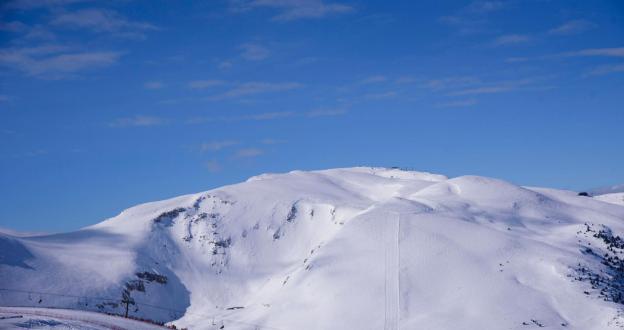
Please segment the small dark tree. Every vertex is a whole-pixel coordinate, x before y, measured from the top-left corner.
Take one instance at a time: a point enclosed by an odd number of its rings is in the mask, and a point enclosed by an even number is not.
[[[121,303],[124,304],[125,304],[125,317],[128,318],[129,305],[134,305],[136,304],[134,299],[131,296],[129,291],[125,289],[124,290],[122,294],[122,298]]]
[[[580,192],[579,191],[578,196],[583,196],[588,197],[590,196],[588,192]]]

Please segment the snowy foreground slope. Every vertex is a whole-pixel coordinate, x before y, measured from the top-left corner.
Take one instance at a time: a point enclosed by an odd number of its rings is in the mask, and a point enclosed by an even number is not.
[[[257,176],[243,183],[163,201],[139,205],[101,223],[72,233],[27,237],[0,234],[0,305],[54,307],[124,313],[122,301],[135,300],[129,308],[130,315],[168,322],[193,329],[369,329],[620,329],[624,327],[624,239],[624,205],[566,191],[521,187],[495,179],[467,175],[450,179],[440,175],[383,168],[353,168]]]
[[[99,313],[76,310],[54,309],[23,307],[0,307],[0,329],[70,329],[93,330],[125,329],[140,330],[146,330],[165,329],[167,328],[130,319]]]

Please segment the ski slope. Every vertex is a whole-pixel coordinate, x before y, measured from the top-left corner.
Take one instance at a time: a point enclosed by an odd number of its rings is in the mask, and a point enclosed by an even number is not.
[[[129,319],[98,313],[74,310],[19,307],[0,307],[0,329],[12,329],[16,330],[23,329],[70,329],[93,330],[150,330],[167,329],[167,328]]]
[[[622,329],[623,321],[624,262],[618,258],[624,254],[624,205],[554,189],[521,187],[501,180],[476,176],[446,177],[442,175],[385,168],[358,167],[317,171],[259,175],[239,184],[133,207],[110,219],[75,232],[24,237],[0,232],[0,305],[68,308],[122,314],[128,300],[130,314],[194,329],[391,329]]]

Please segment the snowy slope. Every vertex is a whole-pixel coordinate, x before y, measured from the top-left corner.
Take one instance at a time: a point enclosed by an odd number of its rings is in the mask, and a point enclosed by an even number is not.
[[[114,218],[72,233],[27,237],[0,234],[0,305],[48,306],[123,313],[123,295],[135,301],[129,313],[196,329],[339,329],[526,329],[543,327],[549,329],[619,329],[623,326],[624,262],[618,258],[624,251],[624,207],[567,191],[521,187],[499,180],[475,176],[465,176],[449,179],[441,175],[381,168],[352,168],[261,175],[239,184],[130,208]]]
[[[129,319],[98,313],[76,310],[54,309],[22,307],[0,307],[0,329],[70,329],[93,330],[125,329],[140,330],[149,330],[166,329],[165,327]]]
[[[624,206],[624,192],[620,193],[611,193],[596,196],[592,197],[598,200]]]
[[[624,184],[619,184],[617,185],[603,187],[590,190],[589,193],[594,196],[609,194],[616,193],[624,193]]]

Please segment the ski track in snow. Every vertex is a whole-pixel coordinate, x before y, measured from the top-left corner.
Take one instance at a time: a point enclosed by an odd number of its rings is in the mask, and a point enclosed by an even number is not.
[[[400,214],[395,212],[388,212],[388,217],[384,224],[385,266],[385,283],[384,287],[385,295],[385,307],[384,330],[397,330],[399,327],[399,313],[400,295],[399,284],[399,244],[400,222]]]

